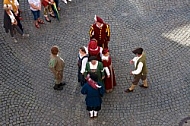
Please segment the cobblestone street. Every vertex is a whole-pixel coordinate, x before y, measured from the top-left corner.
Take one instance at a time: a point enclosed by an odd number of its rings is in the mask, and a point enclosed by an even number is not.
[[[51,18],[51,23],[46,22],[38,29],[34,26],[32,14],[27,0],[20,0],[20,5],[23,19],[22,24],[26,33],[30,34],[30,38],[21,38],[17,32],[16,35],[19,38],[17,44],[13,41],[9,34],[6,34],[2,26],[3,20],[3,9],[1,9],[0,18],[1,25],[0,30],[0,122],[0,126],[180,126],[190,126],[190,0],[91,0],[73,0],[67,4],[64,3],[60,0],[60,21]],[[117,85],[112,93],[105,94],[103,98],[102,108],[97,119],[90,119],[85,104],[85,96],[80,93],[81,87],[77,79],[77,56],[79,47],[85,45],[89,42],[89,30],[90,26],[94,21],[95,14],[101,17],[106,23],[110,24],[111,32],[111,38],[109,47],[116,76]],[[134,92],[125,94],[124,90],[130,87],[133,77],[129,74],[134,67],[128,63],[135,56],[131,51],[137,47],[143,47],[147,55],[148,79],[149,88],[143,89],[137,86]],[[60,55],[64,58],[66,64],[64,72],[64,78],[67,84],[64,86],[62,91],[57,91],[53,90],[54,82],[52,74],[48,67],[48,63],[50,55],[50,47],[57,44],[60,48]],[[0,5],[3,6],[1,1]],[[44,19],[43,15],[40,16]]]

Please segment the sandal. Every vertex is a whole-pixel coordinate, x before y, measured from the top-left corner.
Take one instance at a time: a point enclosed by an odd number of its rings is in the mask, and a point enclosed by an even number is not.
[[[45,19],[47,22],[51,22],[51,20],[47,17],[45,17]]]
[[[37,28],[41,28],[40,27],[38,23],[35,23],[35,27]]]
[[[44,21],[40,19],[38,19],[38,23],[43,24],[44,24]]]

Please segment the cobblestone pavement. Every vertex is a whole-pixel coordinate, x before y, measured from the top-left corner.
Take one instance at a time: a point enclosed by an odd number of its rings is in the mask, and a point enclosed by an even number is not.
[[[40,29],[36,29],[33,25],[33,17],[28,5],[27,0],[21,0],[21,5],[22,15],[24,19],[22,22],[25,31],[30,34],[29,38],[21,38],[16,34],[19,38],[18,42],[14,43],[9,34],[5,33],[1,26],[0,30],[0,110],[1,114],[0,123],[1,126],[95,126],[178,126],[181,120],[190,116],[190,33],[190,4],[189,0],[95,0],[74,0],[66,5],[60,1],[61,10],[60,13],[60,23],[56,19],[52,19],[52,23],[45,23]],[[113,61],[116,77],[117,85],[112,93],[106,94],[103,98],[102,110],[99,113],[99,117],[95,119],[89,119],[84,100],[85,96],[80,93],[81,88],[77,81],[77,71],[76,60],[79,47],[86,44],[89,40],[88,31],[95,14],[103,18],[111,27],[111,40],[109,45]],[[142,89],[137,86],[134,92],[128,94],[124,93],[124,89],[128,88],[131,84],[132,77],[128,74],[134,67],[129,65],[129,60],[134,56],[130,51],[139,46],[143,47],[147,54],[147,64],[149,71],[148,79],[149,89]],[[67,84],[62,91],[53,91],[53,78],[48,66],[51,45],[59,45],[61,52],[61,56],[66,60],[65,77]],[[190,125],[190,121],[185,121],[184,126]],[[0,18],[0,22],[3,22],[2,18]],[[0,13],[2,17],[3,13]]]

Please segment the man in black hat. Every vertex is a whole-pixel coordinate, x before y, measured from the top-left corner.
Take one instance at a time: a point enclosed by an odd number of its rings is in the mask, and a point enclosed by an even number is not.
[[[134,64],[135,68],[135,70],[131,71],[131,74],[134,75],[134,81],[133,79],[131,87],[125,90],[126,93],[133,92],[134,89],[140,80],[140,78],[143,82],[142,86],[141,84],[140,87],[147,88],[148,88],[147,79],[147,73],[146,60],[146,56],[144,52],[143,53],[143,48],[138,48],[136,49],[132,51],[132,52],[137,56],[133,58],[130,62],[130,64]]]

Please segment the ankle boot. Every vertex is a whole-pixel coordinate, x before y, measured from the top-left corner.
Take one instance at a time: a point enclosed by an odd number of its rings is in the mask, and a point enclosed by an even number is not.
[[[55,84],[54,89],[55,90],[63,90],[63,87],[59,86],[59,84]]]

